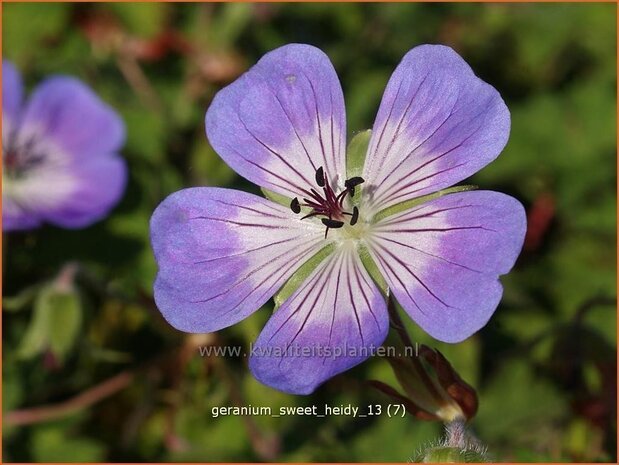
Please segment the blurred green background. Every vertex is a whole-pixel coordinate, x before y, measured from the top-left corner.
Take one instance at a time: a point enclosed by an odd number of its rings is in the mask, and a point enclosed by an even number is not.
[[[441,425],[412,418],[211,417],[213,406],[253,404],[263,406],[388,403],[387,399],[364,384],[367,379],[394,380],[386,361],[375,358],[325,384],[311,397],[294,397],[262,386],[250,376],[245,359],[199,357],[198,345],[250,344],[270,314],[270,304],[243,323],[213,335],[187,336],[165,324],[152,302],[152,283],[157,269],[148,242],[148,220],[155,206],[169,193],[187,186],[227,186],[258,193],[257,188],[233,173],[208,146],[203,129],[204,114],[214,94],[273,48],[293,41],[316,45],[328,54],[340,76],[347,104],[349,134],[371,127],[386,81],[404,53],[420,43],[444,43],[456,49],[482,78],[500,90],[512,113],[511,139],[501,157],[470,180],[484,188],[510,193],[526,205],[530,225],[524,250],[513,272],[504,277],[505,298],[487,327],[462,344],[439,344],[410,324],[414,339],[440,349],[479,394],[480,410],[470,425],[497,461],[616,461],[616,5],[608,4],[58,4],[4,4],[3,9],[3,57],[15,61],[30,89],[50,73],[74,74],[88,83],[125,118],[128,136],[124,153],[130,169],[130,182],[123,201],[106,220],[79,232],[47,227],[31,232],[5,234],[3,252],[3,461],[408,461],[421,446],[440,437]],[[49,298],[49,283],[76,264],[76,296]]]

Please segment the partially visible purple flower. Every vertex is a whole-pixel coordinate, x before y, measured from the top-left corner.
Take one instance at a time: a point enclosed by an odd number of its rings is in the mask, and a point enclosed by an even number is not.
[[[496,158],[507,142],[511,122],[508,110],[496,89],[479,79],[459,55],[446,46],[422,45],[408,52],[389,80],[372,132],[363,170],[351,176],[346,155],[346,122],[342,89],[327,55],[312,46],[292,44],[267,53],[253,68],[216,95],[206,115],[206,133],[214,149],[238,173],[264,188],[290,199],[290,208],[247,193],[219,188],[189,188],[170,195],[154,212],[151,222],[151,240],[159,267],[154,296],[163,316],[175,327],[186,332],[212,332],[237,323],[264,305],[298,268],[319,252],[328,254],[274,313],[256,341],[249,368],[261,382],[290,393],[310,393],[325,380],[362,362],[384,341],[388,330],[388,314],[384,298],[359,255],[367,251],[395,297],[411,318],[432,336],[446,342],[460,342],[484,326],[500,302],[502,287],[497,277],[510,271],[521,249],[527,223],[522,206],[516,199],[496,192],[480,191],[452,193],[389,215],[386,209],[448,187],[465,179]]]
[[[61,76],[48,78],[36,88],[27,102],[23,102],[23,89],[19,73],[10,62],[2,61],[2,161],[3,165],[2,208],[3,230],[22,230],[35,228],[46,222],[67,228],[81,228],[105,217],[122,196],[126,185],[127,173],[125,162],[118,154],[125,140],[125,127],[118,114],[106,104],[84,84],[75,78]]]

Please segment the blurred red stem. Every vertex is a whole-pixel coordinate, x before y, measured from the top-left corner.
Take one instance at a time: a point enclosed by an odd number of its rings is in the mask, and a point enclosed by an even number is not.
[[[130,385],[134,378],[134,372],[126,371],[120,373],[97,385],[63,402],[26,409],[22,409],[9,412],[4,416],[4,421],[6,425],[16,426],[25,425],[43,422],[64,417],[90,406],[114,394]]]
[[[135,370],[126,370],[62,402],[35,407],[15,410],[4,415],[3,419],[6,424],[14,426],[25,425],[44,422],[68,416],[74,413],[87,408],[111,396],[128,387],[133,381],[137,373],[151,368],[169,360],[169,357],[176,357],[177,350],[183,350],[184,346],[159,355]]]
[[[121,51],[117,59],[117,65],[123,75],[131,87],[136,93],[146,107],[158,113],[162,113],[162,105],[156,93],[136,60],[127,54]]]

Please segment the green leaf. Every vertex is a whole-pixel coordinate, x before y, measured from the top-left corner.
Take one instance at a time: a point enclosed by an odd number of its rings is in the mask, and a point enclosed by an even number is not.
[[[70,5],[66,4],[54,3],[43,5],[31,3],[5,5],[3,23],[3,58],[8,58],[16,61],[21,68],[31,57],[48,57],[44,54],[45,47],[42,46],[44,41],[58,35],[67,28],[67,23],[70,16]]]
[[[346,158],[347,178],[351,178],[357,176],[361,176],[372,131],[368,129],[357,133],[352,139],[348,145],[347,149]]]
[[[278,309],[284,301],[288,299],[298,288],[324,259],[333,252],[334,244],[330,243],[318,252],[302,265],[286,282],[279,292],[274,296],[275,304],[274,311]]]
[[[562,419],[569,410],[565,394],[557,386],[546,379],[537,375],[534,367],[522,360],[511,359],[502,363],[500,368],[480,393],[481,400],[475,423],[478,434],[490,443],[508,440],[516,432],[542,423],[551,424]],[[544,405],[543,412],[538,406]]]
[[[373,222],[377,222],[385,218],[409,209],[416,206],[434,199],[453,193],[475,190],[479,187],[478,186],[472,185],[465,185],[461,186],[456,186],[449,188],[430,194],[405,201],[389,207],[377,213],[373,218]]]
[[[210,25],[209,37],[211,45],[215,48],[220,48],[233,47],[241,34],[246,30],[248,24],[252,20],[254,13],[252,5],[241,3],[223,4],[216,18]]]
[[[207,142],[205,138],[200,138],[194,146],[190,156],[191,164],[191,175],[196,184],[214,186],[229,186],[235,175],[234,171],[225,163]]]
[[[154,164],[159,168],[165,161],[165,153],[162,148],[166,146],[166,125],[162,116],[155,112],[134,105],[130,106],[131,100],[128,100],[127,107],[123,109],[123,118],[127,128],[127,134],[126,151],[131,153],[137,159],[139,158]]]
[[[168,5],[157,3],[140,3],[136,2],[126,3],[121,3],[109,4],[108,7],[114,11],[133,34],[142,37],[150,38],[154,37],[164,29],[168,13],[169,14]]]
[[[288,208],[290,208],[291,199],[285,196],[266,189],[265,188],[261,188],[261,190],[267,199],[284,206]]]
[[[67,425],[67,421],[62,423],[54,423],[35,428],[32,434],[31,440],[32,456],[36,462],[98,462],[104,459],[105,455],[105,446],[100,442],[87,437],[77,436],[71,432],[73,428]]]

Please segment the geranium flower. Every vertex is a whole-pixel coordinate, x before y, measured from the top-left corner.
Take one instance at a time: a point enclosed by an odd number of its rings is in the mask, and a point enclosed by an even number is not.
[[[3,230],[22,230],[35,228],[46,222],[67,228],[82,228],[106,216],[111,208],[118,202],[125,188],[127,172],[124,160],[117,153],[123,145],[125,135],[124,124],[115,111],[105,104],[84,84],[74,78],[62,76],[49,78],[37,87],[27,103],[23,104],[23,92],[20,74],[10,62],[2,61],[2,127],[3,169],[2,208]]]
[[[500,302],[502,290],[498,277],[511,269],[521,249],[526,226],[523,208],[516,199],[500,193],[481,190],[449,194],[391,215],[381,213],[406,201],[439,191],[470,176],[498,156],[508,140],[510,114],[497,91],[477,77],[459,55],[446,46],[422,45],[407,53],[389,81],[373,129],[362,173],[347,175],[345,109],[340,83],[327,55],[312,46],[292,44],[267,53],[254,67],[216,95],[206,115],[206,133],[214,149],[239,175],[287,199],[289,206],[243,192],[218,188],[190,188],[172,194],[155,210],[151,222],[152,242],[159,269],[154,291],[157,305],[170,325],[187,332],[212,332],[240,322],[267,302],[302,265],[319,253],[322,260],[275,311],[256,341],[249,363],[252,373],[263,383],[289,393],[309,393],[327,379],[362,362],[384,341],[389,327],[385,298],[360,259],[360,251],[368,251],[393,295],[416,323],[439,341],[460,342],[484,326]]]

